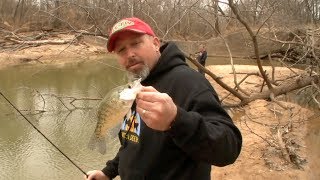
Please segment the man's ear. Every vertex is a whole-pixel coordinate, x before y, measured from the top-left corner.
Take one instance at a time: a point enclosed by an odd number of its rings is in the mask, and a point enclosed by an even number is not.
[[[160,41],[158,37],[154,37],[153,40],[153,44],[156,48],[158,51],[160,48]]]

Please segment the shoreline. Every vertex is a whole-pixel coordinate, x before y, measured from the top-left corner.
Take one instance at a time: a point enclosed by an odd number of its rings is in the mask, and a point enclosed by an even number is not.
[[[10,66],[20,65],[27,64],[37,64],[35,63],[44,64],[58,64],[71,62],[82,61],[90,60],[98,56],[109,55],[103,42],[99,39],[95,37],[90,36],[84,36],[80,39],[74,39],[74,35],[67,35],[61,34],[54,37],[49,37],[47,41],[63,41],[67,39],[73,39],[72,43],[60,44],[42,44],[37,46],[31,47],[19,47],[8,49],[2,49],[0,52],[0,69]]]

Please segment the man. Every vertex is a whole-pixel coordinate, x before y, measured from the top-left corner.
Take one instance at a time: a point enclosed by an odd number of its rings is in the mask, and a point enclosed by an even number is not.
[[[204,67],[205,67],[205,65],[207,57],[207,52],[204,45],[202,43],[199,48],[199,50],[197,58],[198,62]],[[198,67],[198,71],[202,74],[204,75],[204,71],[199,68]]]
[[[148,24],[137,18],[126,18],[113,25],[107,46],[109,52],[115,52],[119,62],[127,71],[135,74],[143,79],[142,83],[143,87],[141,92],[137,95],[136,100],[132,108],[133,116],[125,120],[119,134],[121,146],[115,158],[106,163],[106,167],[101,170],[89,171],[87,179],[108,180],[120,175],[122,180],[138,180],[142,179],[161,180],[176,180],[185,179],[210,180],[211,165],[224,166],[233,163],[240,153],[242,142],[241,134],[219,102],[218,97],[210,83],[201,75],[188,66],[182,53],[174,43],[167,43],[160,47],[160,42]]]

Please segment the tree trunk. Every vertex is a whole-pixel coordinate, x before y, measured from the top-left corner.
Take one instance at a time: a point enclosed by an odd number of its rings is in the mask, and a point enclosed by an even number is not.
[[[18,11],[21,1],[22,0],[19,0],[17,3],[17,4],[14,11],[13,18],[14,22],[16,23],[19,21],[16,19]]]
[[[55,0],[55,14],[54,12],[55,17],[53,23],[53,27],[55,28],[59,28],[61,25],[61,21],[59,20],[60,14],[59,5],[60,7],[60,2],[59,0]]]
[[[214,10],[215,22],[214,27],[216,31],[215,32],[217,38],[218,34],[221,34],[220,26],[219,21],[219,13],[218,15],[219,11],[219,0],[212,0]]]

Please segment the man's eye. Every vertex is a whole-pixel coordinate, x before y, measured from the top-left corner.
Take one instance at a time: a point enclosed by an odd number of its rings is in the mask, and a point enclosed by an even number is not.
[[[126,48],[120,48],[117,52],[117,53],[121,53],[125,51],[123,50]]]
[[[140,41],[135,41],[137,42],[133,42],[132,45],[136,45],[140,44]]]

